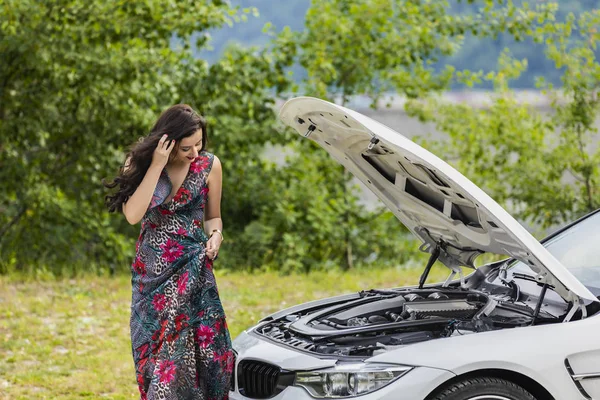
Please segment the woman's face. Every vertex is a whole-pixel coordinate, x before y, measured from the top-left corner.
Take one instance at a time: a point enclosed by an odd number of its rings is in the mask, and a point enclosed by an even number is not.
[[[198,155],[203,145],[202,140],[202,129],[198,129],[194,134],[188,137],[182,139],[173,151],[175,154],[172,161],[176,163],[191,163]]]

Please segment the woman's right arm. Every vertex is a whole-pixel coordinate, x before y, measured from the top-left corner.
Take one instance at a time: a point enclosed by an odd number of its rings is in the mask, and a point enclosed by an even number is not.
[[[135,191],[122,206],[127,221],[132,225],[137,224],[143,217],[148,208],[163,168],[155,164],[151,164],[146,173],[142,181]]]
[[[153,154],[152,162],[143,179],[135,191],[122,206],[123,212],[128,222],[132,225],[137,224],[143,217],[149,206],[161,173],[168,160],[169,155],[174,146],[174,140],[169,141],[165,146],[167,135],[164,135],[160,140]],[[125,170],[129,168],[129,160],[127,160]]]

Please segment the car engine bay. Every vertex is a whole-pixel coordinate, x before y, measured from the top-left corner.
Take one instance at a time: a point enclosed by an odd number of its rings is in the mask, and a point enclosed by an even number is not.
[[[473,290],[458,285],[447,287],[408,288],[360,291],[356,299],[327,303],[294,310],[290,313],[275,319],[265,319],[253,330],[257,334],[271,341],[323,357],[358,357],[362,358],[374,356],[405,345],[452,336],[539,324],[556,323],[563,321],[569,305],[563,302],[543,301],[519,292],[516,299],[512,288],[485,282]]]

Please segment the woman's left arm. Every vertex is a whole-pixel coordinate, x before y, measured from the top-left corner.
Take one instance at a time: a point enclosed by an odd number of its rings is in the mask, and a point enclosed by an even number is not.
[[[215,154],[213,162],[213,165],[207,179],[208,190],[208,198],[204,213],[204,228],[207,235],[210,236],[214,229],[223,230],[220,207],[222,191],[222,169],[221,162]],[[218,232],[215,232],[207,243],[207,254],[213,260],[217,254],[223,238]]]

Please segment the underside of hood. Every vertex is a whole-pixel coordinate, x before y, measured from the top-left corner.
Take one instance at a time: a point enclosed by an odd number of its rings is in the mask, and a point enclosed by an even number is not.
[[[459,272],[462,265],[474,268],[474,258],[485,252],[506,255],[527,263],[538,275],[536,279],[553,287],[565,300],[579,303],[580,299],[597,300],[593,294],[578,280],[506,211],[482,190],[444,161],[397,132],[359,113],[338,105],[315,98],[299,97],[286,102],[280,112],[281,120],[300,134],[317,143],[370,189],[395,215],[405,226],[423,242],[422,250],[432,253],[438,252],[440,261],[455,272]]]

